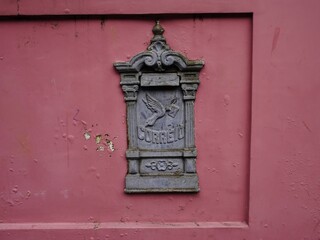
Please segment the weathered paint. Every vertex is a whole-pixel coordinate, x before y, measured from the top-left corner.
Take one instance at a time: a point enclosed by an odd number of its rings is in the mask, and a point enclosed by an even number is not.
[[[117,73],[113,69],[112,62],[131,58],[134,54],[145,49],[152,35],[153,17],[122,17],[63,18],[57,17],[22,20],[13,18],[3,19],[0,24],[0,114],[1,149],[0,156],[0,239],[124,239],[193,239],[318,239],[320,235],[319,149],[320,123],[318,108],[319,98],[319,33],[317,25],[320,21],[318,1],[227,1],[201,1],[170,5],[161,0],[156,8],[146,1],[135,1],[128,4],[118,0],[112,9],[110,1],[74,1],[31,3],[21,0],[1,2],[1,15],[27,14],[31,15],[110,14],[253,12],[253,15],[229,16],[203,15],[199,18],[188,15],[180,17],[162,16],[161,23],[166,29],[165,35],[171,47],[185,54],[192,60],[200,56],[207,62],[201,74],[195,109],[196,141],[198,152],[197,164],[201,191],[198,195],[182,194],[156,194],[129,196],[123,193],[123,178],[126,173],[125,149],[126,145],[125,107]],[[105,144],[95,142],[98,135],[105,139]],[[107,139],[114,144],[114,152],[108,143]],[[104,146],[104,151],[96,151],[100,146]]]

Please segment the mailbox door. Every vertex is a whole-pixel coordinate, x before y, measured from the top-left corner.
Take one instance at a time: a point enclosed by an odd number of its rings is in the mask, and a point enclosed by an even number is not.
[[[161,0],[156,3],[148,1],[52,1],[7,1],[0,2],[0,131],[1,135],[0,162],[0,239],[7,239],[187,239],[320,239],[319,210],[319,152],[320,120],[318,108],[319,98],[319,47],[320,34],[317,27],[320,5],[316,0],[305,2],[284,0],[279,1],[175,1]],[[196,166],[200,191],[196,193],[141,193],[129,194],[124,192],[128,163],[126,158],[127,140],[127,113],[119,76],[113,66],[113,62],[128,61],[137,53],[145,51],[153,34],[151,30],[158,19],[165,30],[164,35],[170,47],[190,59],[204,60],[205,64],[199,75],[200,82],[194,105],[194,129],[197,152]]]

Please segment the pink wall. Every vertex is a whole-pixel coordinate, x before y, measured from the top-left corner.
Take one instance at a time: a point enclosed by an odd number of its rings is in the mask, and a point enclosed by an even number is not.
[[[0,134],[0,239],[37,239],[51,238],[72,239],[163,239],[164,234],[168,239],[311,239],[320,238],[319,143],[320,132],[318,107],[319,71],[319,47],[320,33],[318,29],[320,4],[316,1],[256,1],[231,1],[227,4],[216,1],[201,1],[197,4],[168,5],[162,0],[156,9],[145,1],[126,4],[121,0],[113,4],[96,0],[88,2],[74,1],[57,2],[48,0],[29,4],[24,0],[17,2],[5,1],[0,11],[1,15],[41,15],[149,13],[148,17],[120,17],[108,19],[98,16],[90,18],[60,17],[29,19],[4,18],[0,22]],[[195,106],[196,142],[198,150],[197,166],[201,190],[199,194],[150,194],[128,195],[123,193],[126,164],[125,154],[126,142],[125,105],[119,84],[120,78],[111,65],[116,61],[125,61],[145,49],[152,36],[153,14],[160,13],[192,13],[253,12],[253,15],[203,15],[199,19],[187,14],[181,17],[175,15],[163,16],[161,21],[168,43],[172,48],[185,54],[191,59],[202,58],[205,62]],[[105,145],[105,151],[98,151],[93,137],[98,134],[106,135],[114,144],[114,152]],[[84,132],[90,132],[90,140],[85,140]]]

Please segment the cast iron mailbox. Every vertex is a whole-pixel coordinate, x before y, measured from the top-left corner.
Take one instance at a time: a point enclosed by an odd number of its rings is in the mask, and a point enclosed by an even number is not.
[[[194,139],[194,101],[199,82],[199,72],[205,63],[201,60],[191,61],[181,54],[170,49],[163,36],[164,30],[157,21],[152,31],[154,35],[147,50],[136,55],[129,62],[118,62],[113,64],[121,76],[121,84],[127,108],[128,146],[126,153],[128,164],[128,173],[126,177],[125,192],[129,193],[142,192],[199,192],[198,178],[196,170],[196,158],[197,154]]]

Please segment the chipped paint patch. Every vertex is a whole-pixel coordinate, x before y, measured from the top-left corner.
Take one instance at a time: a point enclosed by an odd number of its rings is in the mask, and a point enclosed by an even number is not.
[[[96,151],[103,151],[108,150],[106,151],[111,152],[115,151],[115,147],[113,141],[108,138],[109,136],[109,134],[99,134],[95,136],[95,141],[97,145]]]
[[[91,124],[89,125],[93,127],[91,128],[87,128],[88,123],[83,120],[80,120],[76,118],[79,112],[78,109],[77,111],[73,119],[73,120],[77,122],[79,121],[83,124],[83,128],[82,130],[84,131],[83,135],[85,140],[87,141],[92,139],[96,145],[95,151],[100,152],[106,151],[109,153],[109,157],[111,157],[111,153],[115,151],[116,150],[114,142],[113,141],[118,137],[113,137],[112,139],[108,133],[103,133],[95,131],[92,129],[99,125],[97,124]],[[83,145],[83,150],[88,150],[89,148],[90,147],[86,144]],[[69,138],[70,137],[66,134],[65,138]],[[77,126],[77,124],[74,125]]]
[[[97,151],[104,151],[104,146],[98,146],[96,150]]]
[[[90,133],[89,132],[85,132],[84,135],[85,140],[89,140],[91,137]]]
[[[110,140],[106,139],[107,147],[108,145],[109,150],[113,152],[115,150],[114,145],[114,143]]]
[[[96,144],[100,144],[102,139],[102,135],[96,135],[95,139],[96,143]]]

